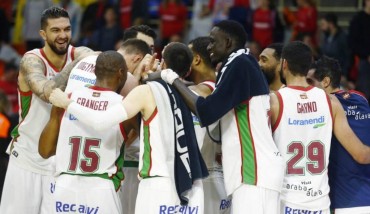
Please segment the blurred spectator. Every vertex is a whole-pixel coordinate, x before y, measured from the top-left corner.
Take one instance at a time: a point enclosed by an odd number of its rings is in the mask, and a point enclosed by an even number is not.
[[[350,23],[349,30],[349,46],[353,54],[359,57],[358,72],[358,76],[356,85],[356,89],[364,93],[369,100],[370,96],[370,38],[370,0],[364,0],[364,9],[356,14],[353,18]]]
[[[107,7],[104,13],[104,26],[98,28],[94,33],[92,37],[91,43],[92,43],[96,50],[100,51],[115,50],[116,44],[122,39],[123,35],[123,31],[120,26],[118,22],[118,15],[114,7]]]
[[[133,1],[135,0],[120,0],[119,5],[119,10],[120,24],[122,29],[125,29],[129,28],[132,24],[132,11]]]
[[[7,16],[5,10],[2,8],[0,8],[0,27],[1,25],[0,32],[0,41],[4,41],[8,43],[9,43],[10,39],[10,29],[11,25],[10,21]]]
[[[211,0],[211,7],[213,11],[213,23],[218,23],[218,22],[223,20],[228,19],[229,15],[229,10],[233,5],[234,1],[232,0]]]
[[[72,34],[72,44],[77,44],[78,41],[80,37],[80,33],[81,17],[82,11],[79,5],[74,2],[75,1],[69,0],[61,0],[59,4],[59,6],[63,8],[68,12],[71,22],[72,30],[71,28]]]
[[[9,45],[1,41],[0,42],[0,61],[2,61],[6,63],[13,63],[18,66],[20,66],[19,65],[21,58],[21,57],[15,49],[14,49]]]
[[[311,48],[313,58],[316,60],[318,60],[321,54],[319,48],[318,50],[318,46],[313,42],[313,38],[312,38],[311,34],[307,33],[301,33],[296,36],[295,40],[300,41],[301,41],[305,44]]]
[[[131,21],[132,25],[139,25],[146,24],[148,20],[149,15],[148,0],[133,0],[132,7],[132,14]]]
[[[160,23],[159,27],[162,44],[162,48],[170,42],[171,37],[176,36],[183,38],[185,32],[187,19],[187,15],[188,13],[187,8],[181,0],[163,0],[161,4],[159,9],[160,19]]]
[[[7,63],[5,66],[4,72],[1,78],[0,79],[0,90],[2,90],[2,92],[6,94],[7,98],[10,102],[10,111],[7,113],[11,114],[18,115],[19,106],[18,99],[18,87],[17,83],[18,73],[18,66],[12,63]]]
[[[97,1],[87,6],[83,14],[81,22],[81,29],[92,28],[93,31],[99,28],[100,27],[104,26],[104,13],[106,9],[106,8],[110,6],[108,0],[97,0]]]
[[[212,12],[210,6],[210,0],[196,0],[194,1],[193,12],[193,16],[192,16],[190,28],[188,36],[188,40],[190,41],[197,37],[208,36],[210,31],[212,27],[212,18],[211,14]]]
[[[9,102],[6,97],[4,93],[0,90],[0,197],[1,197],[3,186],[4,181],[8,162],[8,155],[6,154],[6,150],[9,144],[11,139],[10,137],[10,133],[11,123],[7,115],[7,113],[9,106]]]
[[[324,36],[321,46],[320,44],[322,54],[333,58],[338,60],[341,66],[342,75],[347,76],[348,71],[349,67],[349,54],[347,36],[345,32],[338,26],[337,21],[337,16],[332,13],[325,15],[320,21],[320,29],[324,32]]]
[[[249,0],[234,0],[233,4],[230,7],[228,11],[228,19],[233,20],[238,22],[243,26],[247,33],[247,35],[251,35],[252,33],[252,16],[253,14],[251,9],[250,8],[249,4]],[[247,37],[248,41],[252,39]]]
[[[26,3],[24,10],[24,20],[23,37],[26,43],[26,46],[27,50],[31,50],[37,48],[41,48],[43,45],[42,40],[39,34],[39,29],[41,29],[40,23],[41,15],[43,11],[51,6],[52,6],[52,4],[51,0],[27,0]]]
[[[261,48],[264,49],[270,44],[274,42],[283,42],[284,29],[279,16],[276,10],[274,5],[273,0],[260,0],[259,3],[260,3],[259,7],[255,10],[253,14],[253,18],[252,39],[260,44]]]
[[[317,45],[316,37],[317,25],[317,13],[316,6],[314,2],[314,0],[297,0],[297,4],[298,8],[295,18],[295,22],[293,23],[293,27],[292,40],[296,40],[297,36],[301,36],[298,34],[303,34],[308,36],[311,37],[312,44],[315,46]]]

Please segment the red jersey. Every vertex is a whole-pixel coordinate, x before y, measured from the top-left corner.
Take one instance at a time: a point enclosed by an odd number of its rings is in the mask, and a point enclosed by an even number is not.
[[[124,29],[129,28],[131,25],[131,16],[132,4],[132,0],[120,0],[120,10],[119,8],[120,20],[121,28]]]
[[[185,27],[187,16],[187,9],[185,5],[181,4],[172,3],[168,3],[167,7],[164,6],[166,5],[161,4],[159,10],[160,17],[160,21],[162,26],[161,29],[161,34],[162,38],[169,38],[174,35],[179,34],[177,35],[181,35],[185,29]]]
[[[273,42],[274,19],[275,14],[273,11],[269,10],[260,9],[256,9],[253,15],[253,23],[252,36],[253,40],[259,43],[262,48],[266,47]]]
[[[316,31],[317,27],[317,12],[315,7],[303,7],[299,8],[296,14],[296,23],[295,30],[299,33],[301,32],[305,33],[309,33],[313,35]]]

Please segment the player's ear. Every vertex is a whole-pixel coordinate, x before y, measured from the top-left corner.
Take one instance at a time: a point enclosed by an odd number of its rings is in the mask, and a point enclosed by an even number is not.
[[[331,83],[331,79],[328,77],[324,77],[324,79],[322,81],[322,86],[325,88],[329,87]]]
[[[201,58],[198,54],[194,54],[193,60],[193,64],[195,65],[199,65],[201,62]]]
[[[46,32],[44,30],[40,30],[39,33],[39,34],[42,38],[45,42],[46,40]]]

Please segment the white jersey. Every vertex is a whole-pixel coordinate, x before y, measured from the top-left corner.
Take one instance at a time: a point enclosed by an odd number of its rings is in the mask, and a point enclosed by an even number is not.
[[[72,70],[69,76],[67,85],[65,91],[66,93],[70,93],[77,89],[79,89],[83,87],[90,86],[94,85],[96,81],[95,68],[96,63],[97,55],[92,55],[84,58],[79,62],[78,62]]]
[[[56,154],[56,168],[57,174],[64,173],[80,175],[100,175],[105,178],[111,178],[118,173],[122,176],[122,168],[123,161],[122,157],[123,151],[122,145],[124,140],[125,134],[122,124],[117,124],[108,130],[102,131],[97,131],[80,123],[74,116],[69,113],[65,112],[62,118],[61,123]],[[74,91],[71,95],[71,99],[84,106],[100,111],[104,111],[112,105],[122,102],[122,96],[112,91],[94,86],[88,88],[84,88]],[[115,184],[119,186],[120,180]],[[121,179],[124,177],[118,177]]]
[[[222,173],[221,156],[221,144],[212,141],[210,137],[207,132],[207,128],[205,127],[201,128],[199,120],[194,114],[192,114],[193,118],[194,127],[197,139],[198,145],[209,172],[209,177],[217,176],[218,177],[223,177]],[[217,122],[208,127],[209,133],[210,131],[211,136],[217,140],[220,140],[219,126]],[[201,83],[209,87],[212,92],[215,88],[215,82],[209,81],[205,81]]]
[[[167,157],[169,152],[168,148],[163,144],[165,143],[162,139],[162,125],[160,122],[157,109],[156,108],[152,115],[146,120],[142,119],[140,131],[140,154],[141,160],[139,163],[139,174],[140,178],[152,177],[157,176],[165,177],[169,177],[173,175],[173,169],[170,171],[169,167],[174,168],[174,163],[172,158]]]
[[[272,132],[268,124],[270,120],[269,117],[270,106],[269,99],[269,95],[253,96],[251,99],[240,104],[231,110],[221,118],[222,148],[222,161],[225,184],[227,194],[231,195],[242,183],[262,187],[280,192],[282,185],[284,167],[282,158],[273,140],[272,135],[265,135]]]
[[[330,101],[324,91],[315,87],[285,87],[276,93],[278,98],[280,107],[279,114],[277,121],[273,128],[273,137],[284,159],[286,165],[285,174],[281,199],[288,203],[307,210],[323,210],[329,208],[330,202],[328,195],[329,191],[327,168],[328,165],[333,123],[332,120]]]
[[[25,92],[19,90],[19,102],[20,108],[19,112],[20,118],[20,124],[12,131],[13,143],[14,147],[11,152],[17,165],[22,168],[29,170],[33,172],[45,175],[51,175],[54,169],[52,163],[53,158],[45,159],[40,156],[38,150],[39,140],[41,133],[49,119],[50,115],[51,105],[42,100],[31,91]],[[45,75],[47,79],[51,79],[59,73],[60,71],[56,69],[54,65],[48,60],[42,49],[35,49],[26,53],[27,54],[32,54],[38,56],[44,63],[46,70]],[[69,46],[66,56],[65,65],[69,64],[74,58],[74,47]]]

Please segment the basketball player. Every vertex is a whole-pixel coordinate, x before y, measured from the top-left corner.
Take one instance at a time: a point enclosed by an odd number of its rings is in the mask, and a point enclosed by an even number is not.
[[[231,198],[227,198],[224,182],[221,161],[221,144],[213,141],[207,133],[207,128],[202,128],[197,117],[193,114],[193,120],[197,137],[197,141],[209,172],[209,176],[203,180],[204,200],[204,213],[225,214],[230,213],[231,207]],[[195,83],[195,85],[189,86],[190,89],[199,95],[205,97],[211,94],[215,87],[215,66],[213,66],[208,52],[207,47],[210,42],[210,37],[199,37],[189,42],[189,47],[192,51],[193,55],[193,59],[191,67],[191,73],[186,79]],[[216,127],[208,127],[211,135],[219,140],[220,136],[216,135],[219,128],[218,124]]]
[[[204,162],[201,158],[191,161],[187,161],[188,158],[196,158],[193,155],[198,153],[188,154],[194,148],[192,144],[183,145],[179,147],[181,137],[193,142],[196,142],[195,134],[190,131],[194,128],[191,119],[190,112],[186,113],[187,109],[173,92],[173,88],[167,91],[167,86],[157,82],[152,82],[139,86],[132,90],[122,103],[110,108],[104,112],[91,110],[72,101],[65,94],[59,90],[54,91],[51,99],[53,104],[64,108],[79,119],[80,121],[93,127],[98,130],[106,129],[141,112],[142,118],[140,137],[140,151],[139,174],[142,179],[140,183],[136,203],[135,213],[140,214],[148,214],[162,212],[174,212],[203,213],[203,204],[200,204],[203,198],[202,190],[197,186],[193,186],[188,197],[193,199],[185,206],[180,206],[180,200],[185,200],[181,192],[177,192],[179,187],[181,188],[187,180],[183,180],[186,174],[191,175],[189,178],[191,183],[198,179],[202,178],[206,175]],[[192,59],[191,51],[184,45],[180,43],[173,43],[166,47],[163,55],[164,63],[164,68],[170,67],[177,70],[182,77],[188,72]],[[184,176],[175,177],[179,175],[175,173],[175,165],[186,170]],[[182,116],[186,114],[190,117],[190,122]],[[195,167],[190,164],[199,164],[202,166]],[[190,135],[194,135],[194,139],[188,139]],[[97,117],[92,120],[91,118],[92,114]],[[178,152],[181,156],[175,156]],[[173,160],[179,158],[178,162]],[[202,197],[195,198],[194,195]],[[181,181],[176,181],[179,177]]]
[[[263,72],[265,76],[270,89],[270,91],[276,91],[285,85],[281,82],[279,71],[280,72],[281,65],[280,64],[281,53],[283,48],[283,44],[281,43],[273,43],[269,45],[261,52],[259,56],[259,60],[258,62],[262,71]]]
[[[78,58],[91,50],[84,47],[75,48],[70,46],[71,36],[71,26],[68,14],[63,8],[51,7],[43,12],[41,16],[41,27],[40,34],[45,43],[44,48],[31,50],[24,55],[21,61],[18,83],[20,106],[20,123],[12,132],[13,139],[8,149],[10,156],[0,207],[0,213],[28,213],[32,214],[47,213],[52,213],[53,207],[51,202],[54,182],[52,175],[53,168],[52,159],[45,160],[38,153],[38,143],[41,132],[49,117],[51,106],[48,102],[49,96],[52,90],[57,87],[64,88],[66,84],[69,74],[67,70],[60,71],[65,67],[73,67],[77,62],[70,64],[72,60]]]
[[[216,87],[212,94],[205,98],[195,95],[180,81],[175,73],[167,70],[161,73],[162,79],[175,87],[184,98],[190,108],[198,117],[202,126],[208,126],[220,119],[222,142],[222,163],[227,194],[232,196],[232,213],[237,214],[243,214],[247,211],[251,213],[279,213],[279,193],[282,187],[283,171],[283,164],[281,156],[272,138],[269,123],[269,113],[270,109],[269,98],[269,89],[256,61],[244,47],[246,40],[246,34],[243,27],[238,23],[227,19],[216,24],[210,32],[211,43],[207,46],[213,63],[222,62],[221,69],[217,76]]]
[[[334,136],[332,137],[328,171],[330,191],[329,195],[331,203],[331,209],[337,214],[370,213],[370,165],[358,164],[339,142],[337,138]],[[340,64],[335,59],[324,56],[316,62],[307,74],[307,83],[325,90],[326,93],[335,95],[344,109],[349,125],[360,140],[369,147],[370,145],[370,108],[367,100],[360,92],[354,91],[345,91],[340,89],[341,69]]]
[[[124,147],[123,143],[126,138],[126,132],[135,127],[136,121],[132,123],[117,124],[106,131],[97,131],[80,123],[72,114],[61,112],[54,106],[52,112],[50,119],[42,133],[40,139],[40,153],[44,158],[48,158],[56,153],[56,185],[54,194],[55,204],[54,212],[77,212],[82,213],[81,210],[85,210],[85,213],[107,213],[118,214],[122,213],[122,207],[117,192],[124,177],[122,172]],[[123,56],[114,51],[108,51],[102,53],[97,57],[94,72],[96,76],[96,82],[94,86],[86,87],[75,90],[70,94],[71,99],[87,107],[100,111],[104,111],[111,106],[122,101],[123,97],[114,92],[126,81],[127,69]],[[85,69],[90,70],[90,66],[84,66]]]
[[[276,93],[271,95],[271,114],[274,139],[286,163],[286,167],[282,193],[281,196],[281,213],[285,214],[298,212],[305,213],[315,213],[330,214],[330,209],[329,190],[327,170],[332,134],[333,132],[341,144],[351,155],[358,163],[370,163],[370,147],[366,146],[358,139],[349,126],[342,107],[336,98],[332,96],[328,96],[323,90],[309,85],[306,80],[306,76],[312,61],[312,55],[311,50],[308,46],[301,42],[291,42],[284,47],[282,53],[282,65],[281,74],[287,83],[287,87],[280,89]]]

